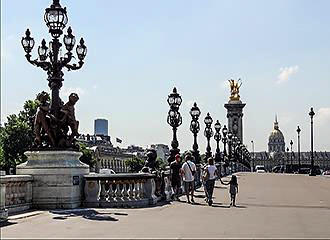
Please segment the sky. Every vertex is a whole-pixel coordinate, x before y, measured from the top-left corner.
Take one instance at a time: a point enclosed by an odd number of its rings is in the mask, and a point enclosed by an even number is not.
[[[80,122],[80,133],[94,133],[94,118],[104,118],[109,120],[109,133],[115,146],[125,147],[132,144],[145,147],[151,144],[161,143],[170,145],[173,131],[166,121],[168,110],[167,97],[175,86],[183,100],[180,110],[184,121],[178,130],[179,149],[183,150],[192,149],[193,137],[189,129],[190,119],[189,111],[195,101],[201,109],[201,130],[198,136],[199,151],[205,152],[206,139],[203,135],[204,125],[203,120],[208,112],[214,120],[219,120],[222,125],[227,124],[225,104],[229,99],[230,91],[227,79],[243,79],[240,90],[241,99],[246,105],[243,111],[244,141],[251,152],[251,140],[255,141],[255,151],[267,151],[268,140],[276,114],[287,145],[293,139],[295,151],[297,144],[297,125],[301,128],[301,151],[310,151],[310,122],[309,111],[312,106],[316,114],[314,118],[314,149],[318,151],[330,151],[330,29],[329,0],[236,0],[232,1],[216,0],[177,0],[156,1],[148,0],[135,1],[131,0],[119,1],[108,0],[78,1],[61,0],[61,5],[67,7],[69,21],[67,26],[71,26],[77,41],[83,36],[88,50],[83,68],[77,71],[64,72],[64,79],[61,96],[65,103],[70,92],[76,92],[81,96],[76,106],[76,117]],[[1,122],[5,122],[7,115],[20,112],[26,100],[35,98],[36,94],[44,90],[49,91],[46,72],[27,63],[20,41],[28,27],[36,43],[32,54],[35,58],[42,38],[51,39],[43,19],[45,9],[51,5],[51,0],[22,1],[18,0],[1,0]],[[121,145],[115,143],[116,136],[124,141]],[[213,139],[211,151],[215,152],[215,143]]]

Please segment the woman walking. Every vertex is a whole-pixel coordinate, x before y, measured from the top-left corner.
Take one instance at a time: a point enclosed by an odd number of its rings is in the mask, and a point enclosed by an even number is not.
[[[214,164],[214,160],[211,156],[209,159],[208,157],[208,165],[205,167],[204,172],[204,178],[203,180],[207,183],[205,184],[206,188],[206,194],[208,205],[211,206],[213,202],[212,198],[213,194],[214,187],[217,176],[219,177],[218,171],[215,165]]]

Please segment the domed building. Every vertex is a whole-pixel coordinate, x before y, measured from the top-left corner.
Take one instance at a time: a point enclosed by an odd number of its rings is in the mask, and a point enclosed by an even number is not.
[[[285,152],[285,142],[283,133],[280,131],[279,126],[277,121],[277,117],[276,115],[275,119],[273,131],[271,133],[269,137],[268,146],[268,151],[269,153],[274,152]]]

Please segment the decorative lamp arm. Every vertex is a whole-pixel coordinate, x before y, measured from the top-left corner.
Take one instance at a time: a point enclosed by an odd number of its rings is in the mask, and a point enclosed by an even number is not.
[[[51,67],[52,66],[51,63],[44,61],[38,61],[37,59],[33,60],[31,60],[31,55],[29,54],[24,55],[26,56],[27,61],[33,65],[34,65],[43,69],[44,71],[48,71]]]

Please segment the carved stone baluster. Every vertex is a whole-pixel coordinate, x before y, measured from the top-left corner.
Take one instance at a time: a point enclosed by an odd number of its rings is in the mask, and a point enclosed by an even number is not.
[[[121,201],[122,199],[121,188],[120,190],[121,181],[116,181],[116,186],[115,195],[116,201]]]
[[[6,184],[6,196],[5,205],[8,206],[12,205],[12,182],[11,184],[10,182]]]
[[[105,180],[100,180],[101,190],[99,198],[99,201],[106,201],[106,195],[105,184]]]
[[[19,204],[19,197],[18,199],[19,194],[18,192],[19,186],[19,182],[14,182],[13,185],[13,204],[15,205]]]
[[[127,184],[130,182],[128,181],[124,181],[123,184],[122,192],[122,196],[124,201],[128,200],[128,195],[129,197],[128,193]]]
[[[134,181],[134,190],[133,190],[135,198],[138,199],[139,199],[139,180],[137,179],[135,180]]]
[[[143,178],[140,182],[140,186],[139,193],[140,198],[143,199],[145,197],[144,194],[144,187],[145,181]]]
[[[129,193],[129,197],[132,201],[134,198],[134,180],[130,180],[129,183],[129,188],[128,195]]]
[[[114,198],[113,183],[113,181],[109,180],[108,179],[109,188],[107,192],[108,196],[107,200],[108,202],[112,202]]]

